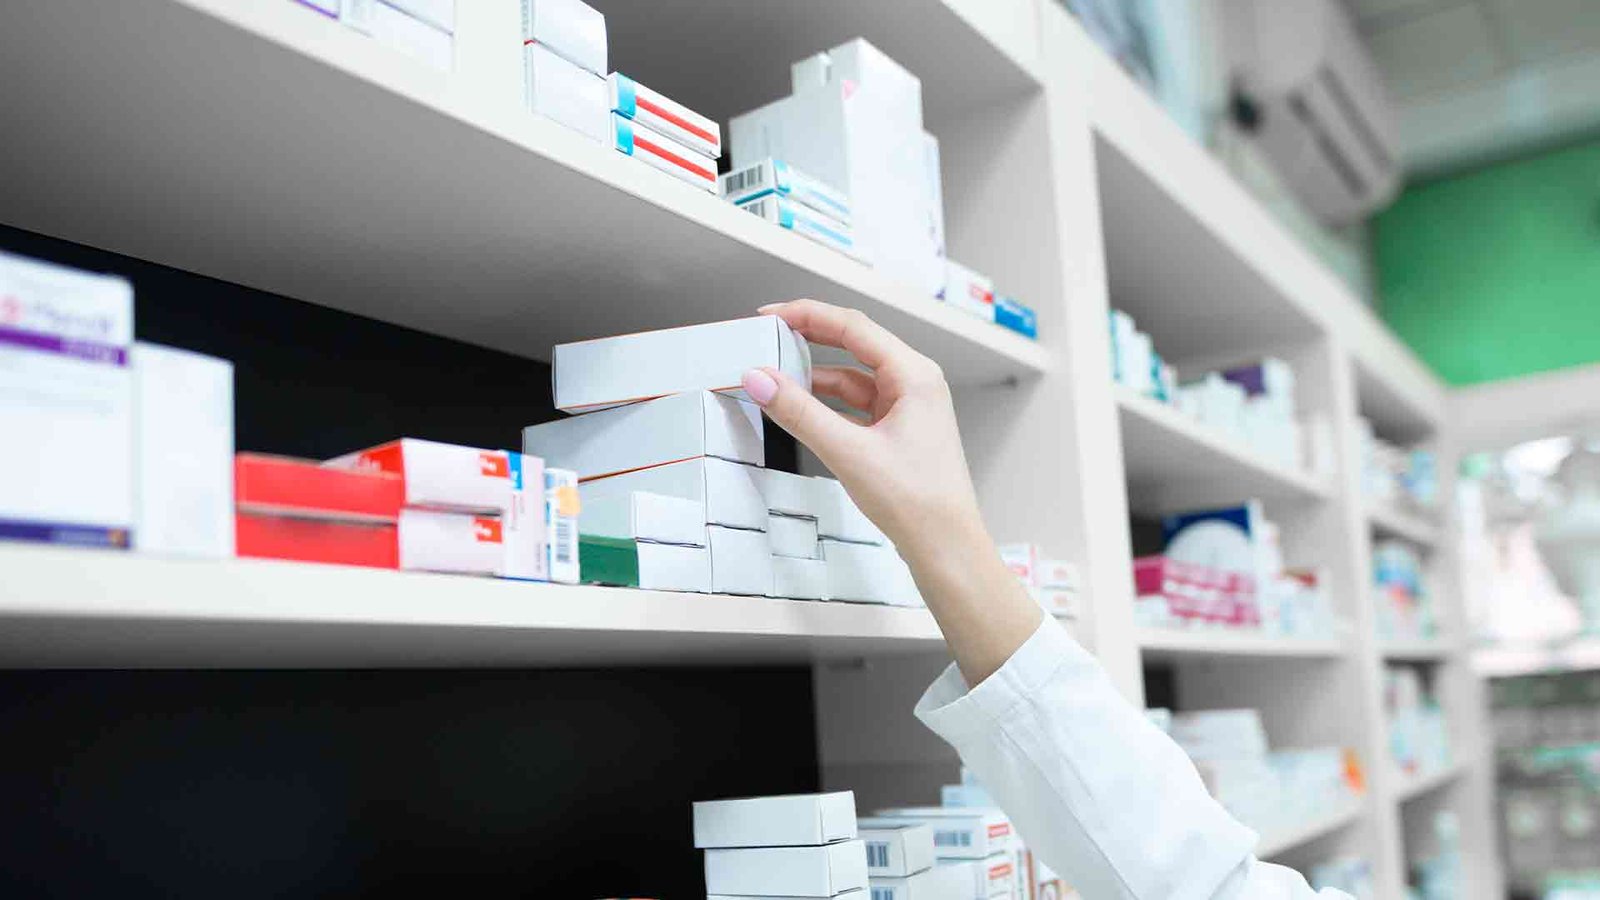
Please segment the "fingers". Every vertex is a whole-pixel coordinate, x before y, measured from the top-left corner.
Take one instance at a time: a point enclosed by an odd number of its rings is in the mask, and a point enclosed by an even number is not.
[[[814,452],[826,464],[843,456],[861,433],[860,427],[830,409],[786,374],[770,369],[752,369],[744,375],[743,386],[747,395],[764,409],[769,418]]]
[[[837,398],[850,407],[871,413],[874,409],[878,395],[876,380],[870,373],[852,367],[830,366],[817,366],[812,369],[812,392],[817,395]]]
[[[916,356],[915,352],[898,338],[857,310],[839,307],[809,299],[802,299],[760,307],[760,313],[779,316],[792,328],[812,342],[846,350],[870,368],[878,369]]]

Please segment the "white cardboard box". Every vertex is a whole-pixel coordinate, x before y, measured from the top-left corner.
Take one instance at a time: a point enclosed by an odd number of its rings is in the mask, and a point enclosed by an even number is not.
[[[994,287],[991,279],[952,260],[946,259],[946,278],[941,296],[947,304],[976,317],[990,322],[994,322]]]
[[[762,531],[766,528],[768,514],[755,483],[755,467],[710,457],[702,457],[582,482],[580,488],[583,504],[583,528],[586,533],[611,536],[627,536],[631,526],[631,496],[636,492],[653,493],[695,501],[704,505],[707,524]]]
[[[5,298],[0,323],[0,397],[28,397],[28,403],[0,402],[0,514],[0,538],[125,548],[134,519],[133,414],[133,377],[127,361],[133,333],[133,290],[125,279],[88,273],[0,252],[0,298]]]
[[[347,25],[404,54],[442,71],[451,71],[454,67],[454,46],[452,34],[381,0],[342,0],[340,19]]]
[[[714,160],[689,148],[675,140],[649,128],[642,123],[625,117],[617,113],[610,113],[610,132],[614,149],[694,186],[712,193],[717,191],[717,166]]]
[[[828,599],[836,601],[878,603],[901,606],[922,606],[922,601],[907,566],[892,547],[845,542],[823,539],[821,545],[828,576]]]
[[[769,513],[767,529],[775,556],[811,559],[821,559],[817,523],[815,519]]]
[[[579,416],[567,417],[523,429],[523,452],[539,455],[552,464],[574,469],[586,480],[704,456],[709,456],[759,466],[765,465],[763,416],[759,407],[745,399],[704,391],[692,391]]]
[[[140,342],[133,344],[131,359],[135,388],[135,517],[132,546],[141,552],[204,558],[226,558],[234,556],[234,430],[233,367],[230,362],[180,349]]]
[[[533,112],[562,124],[600,143],[609,142],[611,130],[610,114],[607,108],[605,80],[552,51],[547,45],[528,42],[524,47],[524,96],[527,107]]]
[[[710,550],[706,547],[689,546],[636,541],[633,546],[637,564],[638,589],[708,593],[712,591],[712,572]]]
[[[403,509],[400,514],[398,531],[400,568],[406,570],[485,575],[497,575],[502,571],[506,561],[505,544],[501,521],[498,516],[413,509]]]
[[[453,33],[455,29],[455,18],[456,0],[379,0],[411,16],[447,33]]]
[[[869,880],[872,900],[975,900],[972,874],[968,867],[943,865],[933,867],[911,875],[898,877],[872,876]]]
[[[977,898],[1010,898],[1020,885],[1017,876],[1017,862],[1011,853],[1003,853],[983,859],[959,860],[941,860],[936,868],[949,869],[961,873],[961,878],[967,886],[966,896]]]
[[[581,506],[578,478],[575,472],[566,469],[546,467],[544,471],[545,499],[545,525],[547,570],[549,580],[556,583],[577,584],[581,577],[579,550],[579,517]]]
[[[773,588],[769,596],[799,600],[827,600],[827,566],[824,560],[774,556],[772,560],[773,576]]]
[[[831,898],[846,891],[865,888],[869,885],[863,842],[859,840],[847,840],[821,846],[787,846],[711,849],[705,850],[705,880],[708,893],[788,897]]]
[[[885,543],[886,537],[856,505],[842,485],[835,479],[818,477],[813,479],[814,500],[820,536],[836,540],[860,543],[879,544]]]
[[[858,823],[859,835],[866,845],[869,877],[905,877],[933,867],[935,859],[932,829],[925,824],[890,820],[871,819]]]
[[[604,15],[579,0],[522,0],[523,41],[543,44],[573,63],[603,79],[607,70],[607,35]]]
[[[853,227],[775,193],[737,203],[740,208],[767,221],[853,257],[858,255]]]
[[[711,525],[707,527],[712,566],[712,590],[717,593],[757,596],[767,596],[772,592],[774,585],[771,544],[766,532]]]
[[[809,390],[811,364],[808,343],[776,316],[761,316],[562,344],[554,348],[552,369],[554,405],[565,412],[585,412],[683,392],[710,390],[742,396],[742,375],[750,369],[768,367],[784,372]]]
[[[846,224],[851,221],[851,207],[847,196],[824,182],[790,166],[782,160],[767,158],[721,175],[719,185],[722,196],[731,203],[740,204],[758,197],[771,194],[782,196],[823,214],[835,221]]]
[[[618,72],[613,72],[607,77],[609,109],[677,142],[695,152],[712,159],[720,158],[722,151],[721,127],[717,122],[690,109]]]
[[[701,501],[641,491],[628,494],[608,494],[601,499],[591,497],[585,500],[581,521],[582,534],[703,548],[708,546],[705,504]],[[623,533],[612,534],[598,529],[604,523],[625,521],[629,524]],[[600,509],[601,504],[621,503],[627,507],[626,517],[621,513]]]
[[[328,461],[324,465],[337,468],[383,471],[401,475],[405,480],[405,502],[407,506],[459,512],[502,513],[510,506],[513,487],[512,454],[506,451],[488,450],[413,438],[404,438],[381,445],[346,454]]]
[[[757,477],[757,484],[767,508],[771,512],[803,517],[818,518],[820,488],[814,484],[815,478],[771,469],[762,468]]]
[[[804,846],[825,844],[857,837],[857,819],[853,791],[700,801],[693,804],[694,847],[699,849],[741,847]]]
[[[1012,847],[1012,825],[1002,811],[962,808],[926,807],[910,807],[879,810],[875,817],[909,820],[929,825],[934,831],[935,855],[941,859],[984,859],[997,854],[1008,854]]]

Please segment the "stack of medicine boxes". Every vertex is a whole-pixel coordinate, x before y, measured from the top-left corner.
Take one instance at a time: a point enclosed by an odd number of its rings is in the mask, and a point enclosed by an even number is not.
[[[1018,885],[1016,853],[1017,845],[1009,818],[1001,810],[990,808],[942,807],[891,808],[878,811],[875,821],[906,821],[928,825],[932,829],[937,867],[954,869],[967,890],[965,896],[980,900],[996,900],[1014,897]]]
[[[617,72],[612,72],[607,80],[612,145],[615,149],[682,180],[713,193],[717,191],[717,161],[722,155],[722,136],[719,124]]]
[[[1063,619],[1077,618],[1081,607],[1081,579],[1076,565],[1067,561],[1050,559],[1043,556],[1035,545],[1026,543],[1000,545],[999,550],[1003,562],[1029,590],[1034,599],[1052,616]]]
[[[868,866],[864,842],[858,838],[853,792],[837,792],[696,802],[693,806],[694,847],[705,850],[705,878],[708,900],[766,897],[868,900]]]
[[[971,873],[962,868],[950,866],[936,866],[933,831],[928,825],[901,819],[865,818],[858,821],[859,833],[866,847],[871,893],[870,900],[973,900],[974,896]]]
[[[857,253],[848,197],[820,180],[790,166],[780,159],[768,158],[723,175],[720,182],[724,199],[761,218],[852,256]]]
[[[1014,882],[1014,894],[1018,900],[1065,900],[1067,889],[1065,882],[1051,869],[1035,856],[1023,842],[1019,833],[1013,836]],[[941,806],[948,809],[993,809],[997,807],[992,797],[970,770],[962,766],[960,784],[941,786]]]
[[[737,391],[745,371],[765,367],[780,370],[801,384],[809,384],[810,360],[806,342],[777,317],[764,316],[566,344],[555,347],[553,369],[555,406],[574,416],[526,428],[523,451],[575,470],[581,481],[585,580],[654,589],[919,605],[921,601],[904,563],[836,481],[766,470],[762,411]]]
[[[522,0],[524,93],[526,105],[532,112],[561,123],[602,144],[612,139],[607,100],[607,34],[604,16],[580,0]]]

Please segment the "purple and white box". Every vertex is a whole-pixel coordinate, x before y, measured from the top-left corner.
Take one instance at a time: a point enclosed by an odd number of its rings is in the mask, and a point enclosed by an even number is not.
[[[125,279],[79,271],[0,252],[0,436],[0,538],[127,548],[133,519],[133,378],[128,362],[133,333],[133,290]]]

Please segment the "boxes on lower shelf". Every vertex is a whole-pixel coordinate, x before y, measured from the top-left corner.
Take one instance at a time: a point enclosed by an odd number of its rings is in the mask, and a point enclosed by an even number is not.
[[[933,830],[925,824],[898,820],[870,818],[858,821],[859,835],[866,844],[869,875],[873,877],[905,877],[933,867],[935,860]]]
[[[727,799],[695,802],[692,807],[694,846],[699,849],[741,847],[801,846],[819,845],[856,838],[858,834],[855,800],[852,791]]]
[[[907,820],[928,825],[934,832],[935,855],[941,859],[964,859],[983,860],[995,855],[1009,853],[1013,846],[1011,821],[1000,811],[992,810],[934,807],[908,807],[878,810],[874,818]]]
[[[408,508],[401,511],[398,524],[399,560],[401,569],[502,577],[526,580],[546,580],[547,575],[542,496],[535,519],[527,509],[514,514],[492,515],[446,512]]]

